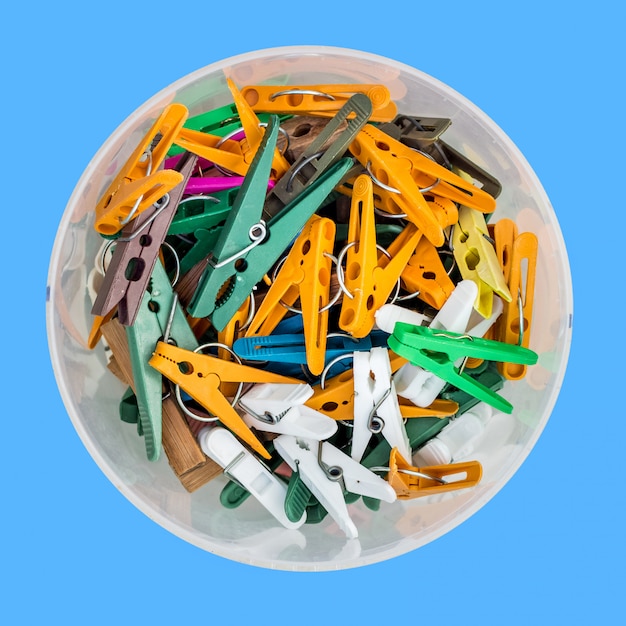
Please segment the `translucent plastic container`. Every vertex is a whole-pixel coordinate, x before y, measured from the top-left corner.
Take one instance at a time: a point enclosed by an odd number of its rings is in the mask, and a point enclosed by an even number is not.
[[[126,119],[97,152],[80,179],[61,218],[49,269],[48,336],[53,369],[68,413],[87,450],[108,478],[132,503],[158,524],[197,547],[233,560],[264,567],[291,570],[324,570],[350,568],[381,561],[416,549],[455,528],[496,495],[525,460],[549,419],[563,380],[571,341],[572,287],[566,250],[554,211],[536,175],[514,144],[482,111],[452,89],[416,69],[390,59],[355,50],[310,46],[267,49],[227,59],[196,71],[159,92]],[[263,82],[288,84],[381,83],[388,87],[400,113],[416,116],[451,118],[452,123],[445,133],[444,140],[499,180],[503,190],[497,201],[497,218],[513,218],[520,231],[533,231],[539,240],[531,347],[540,357],[520,382],[507,382],[501,393],[514,405],[513,415],[495,414],[488,422],[470,457],[483,463],[483,480],[473,489],[382,505],[379,511],[369,510],[360,500],[348,507],[360,535],[349,541],[330,517],[318,524],[306,524],[297,530],[286,530],[252,498],[233,511],[221,506],[218,496],[226,481],[222,475],[190,494],[181,486],[163,454],[158,462],[147,462],[144,445],[134,428],[120,421],[117,406],[126,387],[108,371],[102,345],[91,351],[85,346],[92,322],[87,279],[102,240],[93,228],[95,203],[165,106],[175,101],[187,106],[191,116],[233,102],[224,78],[231,77],[239,87]]]

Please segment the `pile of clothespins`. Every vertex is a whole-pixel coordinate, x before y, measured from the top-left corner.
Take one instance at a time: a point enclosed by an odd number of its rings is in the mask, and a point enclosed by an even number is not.
[[[222,472],[229,479],[221,494],[221,504],[234,509],[251,494],[285,527],[292,528],[330,516],[350,538],[358,535],[347,505],[360,498],[374,511],[385,502],[469,488],[479,483],[483,471],[478,461],[457,462],[455,451],[445,447],[445,434],[470,416],[485,421],[493,411],[511,413],[513,406],[498,392],[506,380],[518,381],[538,358],[529,348],[537,241],[531,232],[518,233],[514,221],[493,219],[500,182],[441,139],[451,120],[400,115],[384,85],[237,86],[228,80],[234,103],[194,116],[180,103],[167,106],[102,195],[95,209],[95,228],[104,240],[90,278],[95,318],[89,342],[92,349],[101,341],[109,355],[109,367],[129,388],[120,401],[121,420],[136,424],[150,461],[158,461],[163,450],[184,487],[192,492]]]

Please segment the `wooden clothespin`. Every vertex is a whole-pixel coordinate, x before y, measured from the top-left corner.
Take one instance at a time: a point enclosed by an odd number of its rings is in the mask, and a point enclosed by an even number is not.
[[[184,105],[175,103],[167,106],[102,195],[95,208],[96,214],[94,228],[103,235],[113,235],[119,232],[126,224],[135,218],[169,192],[182,181],[183,176],[180,172],[159,169],[167,152],[178,135],[188,115],[188,110]]]
[[[407,224],[394,243],[394,255],[380,254],[376,242],[375,217],[373,199],[373,187],[371,178],[365,173],[356,179],[353,189],[348,236],[349,241],[346,250],[346,268],[343,281],[346,292],[342,301],[339,323],[340,328],[358,338],[366,336],[373,328],[375,321],[375,312],[386,303],[422,235],[413,224]]]

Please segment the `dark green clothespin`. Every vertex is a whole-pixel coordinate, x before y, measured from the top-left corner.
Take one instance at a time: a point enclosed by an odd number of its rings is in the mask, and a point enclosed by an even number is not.
[[[352,158],[343,158],[321,176],[292,202],[266,223],[261,219],[278,132],[278,121],[274,115],[269,123],[261,143],[247,174],[189,306],[189,313],[195,317],[210,317],[213,325],[218,331],[224,328],[258,283],[280,256],[309,218],[343,177],[352,164]]]
[[[165,337],[172,337],[180,347],[193,351],[199,345],[187,322],[185,315],[172,288],[166,271],[158,260],[154,267],[148,287],[133,325],[125,327],[129,349],[140,422],[145,441],[148,460],[155,461],[160,457],[162,429],[162,375],[148,364],[157,343]]]
[[[440,378],[505,413],[512,413],[513,407],[508,401],[464,372],[456,363],[468,357],[473,357],[487,360],[532,365],[538,361],[538,355],[530,349],[524,347],[447,331],[398,322],[388,340],[389,347],[399,355],[407,359],[413,364],[431,372]]]

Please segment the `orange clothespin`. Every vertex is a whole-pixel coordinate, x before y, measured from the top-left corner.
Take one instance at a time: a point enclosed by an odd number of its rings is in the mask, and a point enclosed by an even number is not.
[[[438,247],[442,246],[445,240],[443,229],[423,195],[427,191],[430,196],[442,197],[484,213],[492,213],[495,209],[495,198],[429,158],[413,150],[370,124],[366,124],[350,146],[350,151],[375,179],[380,188],[392,191],[394,204],[421,230],[429,241]]]
[[[235,434],[264,458],[269,459],[270,455],[261,443],[252,432],[221,391],[220,386],[223,382],[232,383],[281,383],[296,384],[302,381],[216,358],[212,356],[191,351],[160,341],[157,345],[149,364],[170,380],[175,383],[208,411],[214,415]]]
[[[299,298],[303,320],[307,365],[313,374],[318,375],[324,370],[329,310],[331,267],[336,227],[332,220],[313,215],[307,222],[292,247],[275,279],[246,331],[245,336],[269,335],[276,327],[280,321]]]
[[[387,480],[396,492],[398,499],[411,499],[476,486],[482,478],[482,465],[477,461],[473,461],[443,465],[429,466],[420,468],[409,465],[405,459],[399,454],[397,449],[393,448],[390,455]],[[463,474],[463,479],[456,478],[447,482],[446,477],[458,475]]]
[[[256,85],[243,87],[241,93],[254,111],[283,114],[311,115],[325,117],[333,117],[351,96],[358,93],[366,95],[372,102],[373,110],[370,121],[385,122],[393,120],[397,113],[397,107],[391,99],[389,90],[386,86],[378,84],[323,84],[317,85],[284,86],[280,85]]]
[[[95,208],[96,215],[94,229],[102,235],[115,235],[126,224],[165,195],[183,180],[183,175],[176,171],[159,169],[168,151],[174,142],[188,116],[188,110],[184,105],[175,103],[167,106],[102,195]]]
[[[412,224],[408,224],[394,242],[394,255],[379,254],[376,242],[375,219],[372,181],[368,175],[364,174],[356,178],[353,188],[350,218],[348,232],[348,244],[339,255],[338,271],[344,251],[346,251],[346,269],[343,276],[344,295],[339,321],[340,328],[350,333],[356,338],[364,338],[372,329],[375,322],[375,313],[387,300],[415,249],[422,233]]]
[[[241,141],[235,141],[199,131],[183,128],[180,132],[176,142],[179,146],[241,176],[245,176],[252,161],[261,143],[265,130],[259,119],[248,103],[242,96],[232,80],[226,79],[233,98],[245,136]],[[289,169],[290,164],[276,147],[272,159],[271,178],[275,180],[281,177]]]
[[[512,297],[512,301],[503,303],[503,313],[494,325],[494,338],[499,341],[516,345],[529,346],[533,304],[538,243],[536,235],[530,231],[518,234],[515,222],[509,219],[501,219],[489,229],[495,241],[496,254],[502,266],[504,277]],[[503,362],[498,364],[498,370],[507,380],[519,380],[525,376],[528,366]]]

